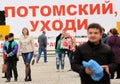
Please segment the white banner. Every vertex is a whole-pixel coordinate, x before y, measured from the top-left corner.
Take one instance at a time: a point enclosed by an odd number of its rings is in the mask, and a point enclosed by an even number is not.
[[[72,35],[77,36],[86,36],[86,34],[87,26],[91,23],[100,23],[106,30],[106,32],[108,32],[110,28],[116,27],[117,26],[116,23],[120,21],[120,0],[34,0],[36,1],[30,0],[1,0],[0,9],[1,10],[5,10],[6,16],[6,24],[9,25],[10,25],[10,32],[12,32],[14,33],[16,38],[19,38],[22,33],[21,32],[21,31],[23,27],[27,27],[30,31],[30,34],[34,36],[34,37],[38,37],[41,33],[41,31],[45,30],[48,38],[48,45],[52,45],[51,42],[52,42],[54,46],[55,37],[64,29],[70,32]],[[54,49],[54,47],[48,47],[48,49]],[[82,38],[77,38],[78,40]],[[83,41],[87,39],[82,40]]]

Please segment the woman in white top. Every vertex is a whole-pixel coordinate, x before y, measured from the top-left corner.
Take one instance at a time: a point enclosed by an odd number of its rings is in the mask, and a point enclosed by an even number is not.
[[[34,44],[33,37],[29,35],[29,31],[25,26],[22,30],[22,35],[19,41],[19,50],[21,54],[25,64],[25,75],[26,73],[25,81],[32,81],[31,76],[31,72],[30,63],[33,56],[34,54],[34,57],[36,53],[35,50]]]

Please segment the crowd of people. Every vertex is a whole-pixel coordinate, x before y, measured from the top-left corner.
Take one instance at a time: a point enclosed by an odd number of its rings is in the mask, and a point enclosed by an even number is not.
[[[100,24],[96,23],[91,23],[93,24],[88,25],[87,32],[88,41],[83,43],[84,44],[76,45],[76,40],[75,36],[72,36],[68,31],[64,30],[56,37],[55,46],[56,66],[56,71],[58,72],[62,72],[64,71],[65,61],[65,56],[67,55],[69,59],[70,66],[70,70],[67,71],[73,71],[77,72],[80,76],[81,80],[81,84],[89,84],[87,83],[94,84],[110,84],[110,79],[112,79],[116,77],[114,75],[116,71],[117,76],[116,79],[119,79],[120,77],[120,37],[118,32],[116,28],[111,28],[107,34],[106,35],[105,30]],[[19,61],[19,55],[21,55],[23,59],[25,66],[25,81],[32,81],[31,75],[31,71],[30,64],[33,57],[37,58],[36,59],[36,63],[38,63],[40,59],[42,51],[43,53],[44,51],[44,63],[46,63],[48,62],[47,57],[47,38],[46,33],[44,30],[42,33],[38,38],[38,42],[39,46],[38,50],[38,54],[37,56],[36,50],[34,46],[34,39],[29,33],[29,32],[28,28],[24,27],[22,30],[22,34],[20,38],[18,44],[14,39],[14,35],[13,33],[9,33],[9,34],[5,36],[5,42],[3,48],[3,54],[4,64],[6,64],[7,68],[5,75],[6,76],[2,77],[7,79],[6,82],[10,82],[12,75],[12,70],[14,74],[14,80],[17,81],[18,79],[17,65],[17,61]],[[91,70],[92,65],[89,67],[84,67],[83,65],[83,61],[89,62],[91,59],[95,61],[102,69],[103,77],[102,77],[98,80],[97,81],[93,79],[93,75],[94,76],[98,77],[100,73],[96,73],[92,68]]]

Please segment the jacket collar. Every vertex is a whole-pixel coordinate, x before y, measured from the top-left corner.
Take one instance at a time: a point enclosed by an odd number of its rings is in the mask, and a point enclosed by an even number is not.
[[[96,48],[100,46],[102,44],[100,40],[98,45],[97,43],[97,45],[89,41],[87,42],[89,46],[90,45],[91,48]]]

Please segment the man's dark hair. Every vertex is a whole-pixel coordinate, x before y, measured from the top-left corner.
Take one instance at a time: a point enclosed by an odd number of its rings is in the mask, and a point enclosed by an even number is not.
[[[43,31],[43,34],[46,34],[46,31]]]
[[[102,28],[100,24],[96,23],[91,23],[88,27],[87,31],[90,29],[94,29],[95,28],[99,30],[101,34],[102,32]]]
[[[102,26],[102,31],[105,32],[105,28],[103,27]]]
[[[15,36],[14,35],[13,33],[9,33],[8,37],[10,38]]]
[[[5,35],[5,39],[8,40],[8,35]]]

